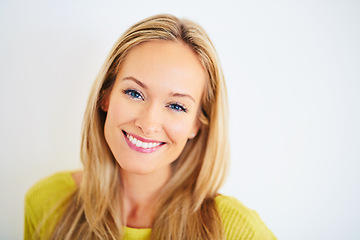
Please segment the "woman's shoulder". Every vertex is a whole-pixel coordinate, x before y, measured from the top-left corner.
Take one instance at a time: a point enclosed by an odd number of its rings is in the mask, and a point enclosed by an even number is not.
[[[25,198],[28,200],[37,201],[43,198],[49,199],[54,198],[58,195],[62,195],[75,189],[76,189],[76,185],[74,180],[72,176],[73,172],[68,171],[64,172],[59,172],[51,175],[40,180],[31,187],[27,192]]]
[[[65,199],[75,192],[76,188],[76,184],[73,178],[73,173],[69,171],[65,172],[59,172],[47,177],[42,179],[33,185],[27,192],[25,196],[25,236],[32,236],[39,224],[43,223],[45,227],[50,227],[50,223],[43,222],[43,220],[50,217],[49,215],[57,216],[59,212],[57,208],[61,203],[61,201]]]
[[[224,231],[226,239],[267,239],[272,240],[277,238],[273,234],[267,227],[261,219],[259,215],[253,210],[247,207],[237,199],[233,197],[222,195],[220,195],[215,198],[216,205],[220,216],[223,223]]]

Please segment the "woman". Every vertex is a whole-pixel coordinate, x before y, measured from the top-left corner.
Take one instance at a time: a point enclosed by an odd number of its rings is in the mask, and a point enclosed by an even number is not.
[[[227,127],[227,104],[225,83],[215,50],[204,30],[193,22],[178,19],[170,15],[159,15],[143,20],[126,31],[111,51],[92,88],[84,119],[81,155],[84,168],[81,172],[58,173],[39,182],[27,193],[25,207],[25,239],[58,239],[276,239],[262,222],[256,213],[245,207],[236,199],[218,194],[218,190],[223,183],[227,168],[229,155],[229,147]]]

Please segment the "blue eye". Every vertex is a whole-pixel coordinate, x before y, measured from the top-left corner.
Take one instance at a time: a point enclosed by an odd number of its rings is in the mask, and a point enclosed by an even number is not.
[[[131,98],[142,100],[144,100],[143,96],[142,95],[139,91],[133,90],[124,90],[124,93],[130,97]]]
[[[180,111],[184,112],[188,112],[187,111],[186,107],[183,106],[177,103],[173,103],[175,104],[170,104],[166,107],[168,107],[173,110],[177,112],[182,112]]]

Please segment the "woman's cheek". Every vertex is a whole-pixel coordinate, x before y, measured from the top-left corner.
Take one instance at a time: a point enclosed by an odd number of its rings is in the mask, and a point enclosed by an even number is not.
[[[187,118],[186,120],[182,119],[173,119],[166,121],[165,127],[167,132],[173,140],[174,139],[179,139],[179,141],[182,137],[184,140],[187,140],[189,136],[193,126],[192,121],[190,122]]]
[[[136,115],[137,109],[138,108],[136,104],[131,104],[125,100],[121,99],[117,99],[114,103],[112,111],[113,117],[120,123],[125,123],[131,120]]]

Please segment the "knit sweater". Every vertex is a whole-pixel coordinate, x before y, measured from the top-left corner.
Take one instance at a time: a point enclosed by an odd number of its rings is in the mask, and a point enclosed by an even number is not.
[[[27,193],[25,197],[25,212],[24,235],[24,239],[31,239],[38,226],[41,224],[40,235],[42,240],[44,237],[45,230],[53,229],[61,216],[61,211],[52,211],[56,206],[60,200],[74,192],[77,187],[72,177],[71,172],[60,172],[44,179],[35,184]],[[257,213],[245,206],[235,198],[223,195],[219,195],[215,199],[216,206],[222,221],[226,239],[231,240],[239,239],[244,240],[272,240],[277,239],[261,220]],[[136,228],[125,227],[124,240],[144,240],[149,239],[151,232],[151,228],[144,228],[140,229]],[[42,219],[50,219],[43,223]],[[50,213],[51,211],[51,217],[47,218]]]

